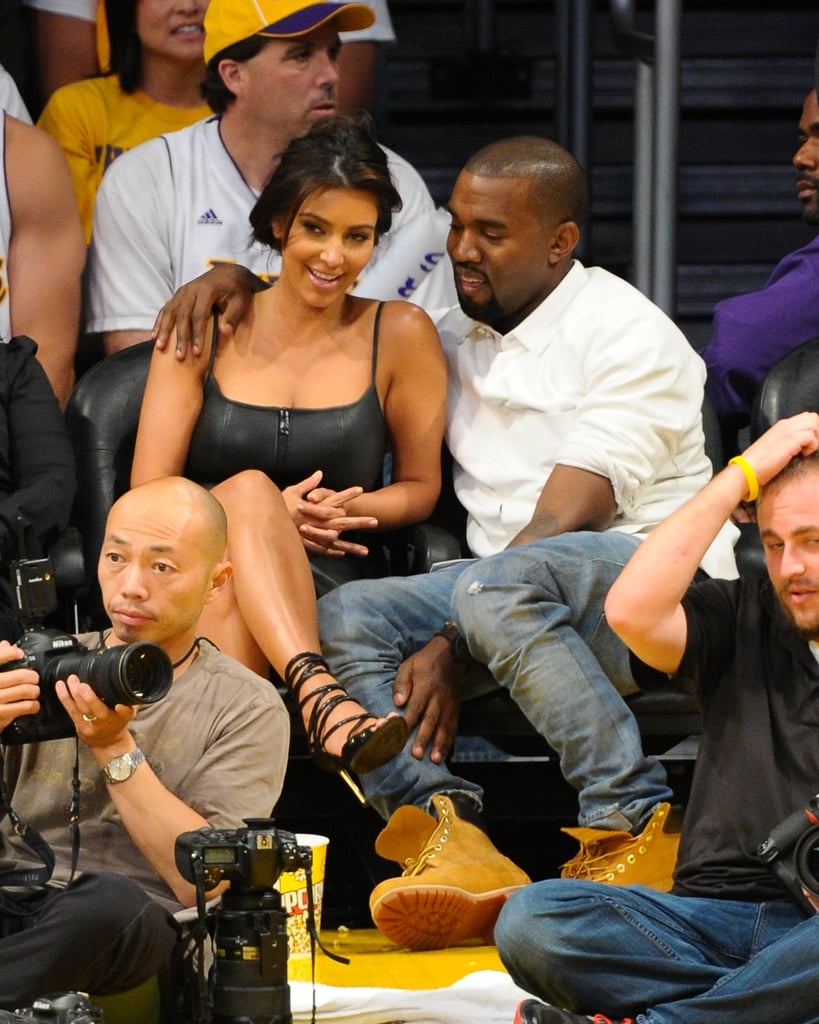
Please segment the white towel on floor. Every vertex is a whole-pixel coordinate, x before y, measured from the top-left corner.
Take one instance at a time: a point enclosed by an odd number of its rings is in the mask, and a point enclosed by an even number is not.
[[[474,1024],[512,1024],[516,1005],[529,994],[516,986],[505,972],[486,970],[469,974],[447,987],[423,990],[316,985],[316,1024],[335,1022],[350,1024]],[[294,1024],[310,1024],[313,1000],[311,983],[305,982],[290,982],[292,1016]]]

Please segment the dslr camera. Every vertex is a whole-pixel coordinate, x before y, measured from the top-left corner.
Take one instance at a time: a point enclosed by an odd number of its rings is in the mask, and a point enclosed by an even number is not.
[[[275,828],[273,819],[246,819],[246,827],[230,831],[202,829],[178,835],[175,845],[175,861],[180,874],[197,887],[198,902],[204,906],[204,894],[225,879],[230,883],[219,904],[208,912],[207,929],[213,939],[215,955],[209,981],[206,1019],[214,1024],[292,1024],[287,969],[288,954],[287,917],[274,884],[282,872],[305,868],[311,893],[312,849],[297,844],[295,834]]]
[[[45,617],[57,607],[56,586],[50,559],[20,559],[11,563],[11,579],[17,614],[24,631],[17,644],[24,652],[23,658],[0,665],[0,672],[23,667],[35,670],[39,676],[40,694],[40,713],[19,717],[0,732],[0,743],[18,744],[70,737],[76,734],[73,723],[56,695],[55,683],[71,674],[90,684],[95,693],[103,702],[112,707],[118,704],[134,705],[154,703],[166,695],[171,686],[173,671],[169,657],[158,645],[145,641],[108,648],[87,649],[72,635],[42,625]]]
[[[78,992],[69,992],[46,995],[35,999],[30,1007],[11,1012],[0,1010],[0,1024],[18,1024],[18,1022],[51,1022],[51,1024],[104,1024],[102,1011],[83,994]]]
[[[814,909],[805,897],[803,889],[819,899],[819,793],[808,801],[806,806],[790,815],[776,826],[758,848],[757,853],[761,861],[768,866],[795,902],[810,915],[815,913]]]
[[[247,819],[245,828],[233,830],[215,830],[206,828],[178,835],[175,845],[176,867],[185,879],[196,885],[200,867],[206,892],[224,880],[229,880],[232,886],[253,891],[272,888],[283,871],[294,871],[312,866],[312,852],[310,846],[299,846],[293,833],[276,828],[272,819]]]

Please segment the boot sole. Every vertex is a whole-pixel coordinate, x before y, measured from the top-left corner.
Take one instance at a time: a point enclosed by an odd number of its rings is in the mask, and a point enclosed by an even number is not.
[[[521,886],[516,886],[477,895],[455,887],[420,885],[402,887],[387,892],[371,904],[371,914],[378,929],[392,942],[412,950],[431,950],[442,949],[470,939],[480,938],[485,944],[494,944],[493,930],[500,911],[508,896]]]

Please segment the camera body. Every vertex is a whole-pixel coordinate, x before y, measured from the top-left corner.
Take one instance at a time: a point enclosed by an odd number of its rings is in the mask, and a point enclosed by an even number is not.
[[[203,872],[205,891],[209,890],[226,879],[244,889],[257,890],[273,888],[282,871],[294,871],[312,864],[312,852],[309,846],[299,846],[293,833],[276,828],[272,819],[247,819],[245,828],[233,830],[213,830],[205,828],[180,834],[175,842],[175,861],[180,874],[190,882],[196,884],[199,864]]]
[[[214,1024],[292,1024],[287,968],[288,952],[287,917],[274,884],[282,872],[312,868],[312,849],[297,844],[295,834],[277,829],[272,819],[246,819],[246,827],[234,830],[202,829],[178,835],[175,846],[175,863],[182,876],[195,885],[204,902],[204,893],[225,879],[230,883],[218,906],[208,911],[207,924],[216,950],[209,983],[209,1020]]]
[[[167,654],[157,645],[146,641],[106,648],[87,649],[74,637],[61,631],[43,626],[44,619],[57,607],[56,585],[49,558],[13,560],[10,573],[17,617],[23,625],[23,635],[16,643],[24,653],[23,658],[0,665],[0,672],[29,667],[38,673],[40,688],[40,713],[19,717],[0,732],[0,743],[18,744],[70,737],[75,734],[73,722],[56,695],[55,683],[73,673],[89,685],[102,701],[112,707],[118,704],[134,705],[154,703],[166,695],[172,683],[173,669]]]
[[[0,732],[0,740],[6,744],[18,744],[70,737],[75,733],[74,724],[58,698],[55,688],[56,681],[75,673],[81,681],[89,683],[97,696],[110,707],[120,704],[133,705],[154,703],[166,695],[171,686],[173,673],[169,656],[157,645],[146,641],[106,648],[87,649],[74,637],[52,628],[28,630],[16,643],[24,652],[23,658],[1,665],[0,672],[29,667],[38,673],[40,688],[40,712],[34,715],[27,715],[16,719]]]
[[[805,896],[803,889],[819,899],[819,793],[808,801],[806,806],[790,815],[772,829],[771,833],[758,847],[757,854],[761,861],[768,866],[795,902],[811,916],[815,911]]]
[[[34,1022],[51,1022],[51,1024],[104,1024],[102,1011],[83,994],[78,992],[67,992],[42,996],[35,999],[31,1006],[14,1012],[0,1011],[8,1016],[0,1016],[0,1024],[23,1021]]]

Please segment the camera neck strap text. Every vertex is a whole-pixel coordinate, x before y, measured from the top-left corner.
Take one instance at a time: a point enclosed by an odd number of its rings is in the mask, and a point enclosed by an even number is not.
[[[55,864],[55,855],[50,845],[34,827],[23,822],[11,805],[5,780],[4,759],[0,749],[0,818],[7,816],[14,831],[26,846],[38,857],[42,864],[39,868],[12,869],[0,872],[0,887],[13,886],[44,886],[51,880]],[[73,881],[78,861],[80,843],[79,828],[79,797],[80,791],[79,768],[79,741],[76,740],[74,764],[72,774],[72,795],[69,811],[69,827],[71,839],[71,868],[68,885]]]

